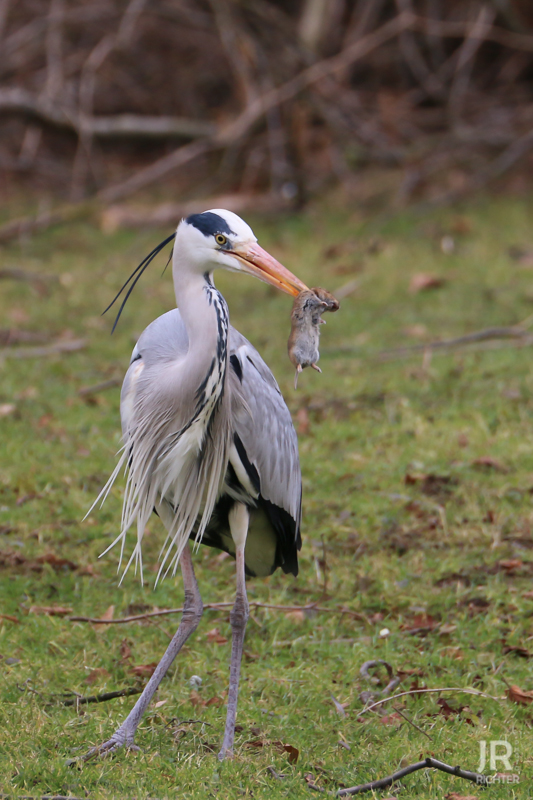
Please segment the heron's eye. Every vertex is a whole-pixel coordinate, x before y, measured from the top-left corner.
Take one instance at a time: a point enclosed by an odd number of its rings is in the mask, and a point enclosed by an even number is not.
[[[228,241],[227,237],[222,234],[216,234],[215,239],[216,243],[220,246],[222,246],[226,245]]]

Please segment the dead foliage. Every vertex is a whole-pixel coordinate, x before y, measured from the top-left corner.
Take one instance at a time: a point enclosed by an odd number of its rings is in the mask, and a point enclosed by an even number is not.
[[[533,703],[533,690],[525,691],[516,685],[512,685],[508,687],[507,696],[511,701],[520,705],[528,705]]]
[[[31,606],[29,609],[29,613],[40,615],[55,616],[66,616],[72,613],[72,608],[68,607],[58,606]]]
[[[298,748],[280,741],[272,741],[261,738],[257,738],[246,743],[246,747],[254,749],[261,749],[265,747],[271,747],[280,753],[288,753],[288,760],[290,764],[296,764],[300,755]]]
[[[530,154],[533,143],[530,133],[533,30],[531,15],[505,3],[464,3],[458,0],[426,2],[368,3],[355,0],[282,4],[271,1],[175,4],[166,2],[111,4],[82,2],[39,4],[22,0],[6,15],[0,77],[1,146],[0,161],[3,177],[27,180],[28,186],[57,189],[76,199],[94,195],[109,203],[179,171],[180,186],[185,191],[208,178],[212,188],[244,193],[271,190],[277,204],[299,204],[334,178],[353,189],[354,151],[358,164],[399,165],[405,174],[397,190],[399,203],[414,196],[457,197],[503,175]],[[459,218],[449,235],[440,237],[442,252],[454,252],[454,237],[468,234],[468,222]],[[441,286],[442,277],[422,275],[415,281],[414,292]],[[33,220],[40,229],[62,217],[61,212],[45,209]],[[29,229],[15,219],[1,233],[8,238]]]
[[[429,473],[407,472],[405,476],[404,481],[407,486],[416,486],[424,494],[435,499],[439,502],[444,502],[450,498],[458,484],[458,480],[452,476]],[[407,505],[408,510],[416,511],[417,507],[413,505]]]

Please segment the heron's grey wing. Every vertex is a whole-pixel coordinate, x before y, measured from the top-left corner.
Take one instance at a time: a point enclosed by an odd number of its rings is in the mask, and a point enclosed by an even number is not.
[[[301,546],[300,530],[302,490],[297,438],[290,413],[272,373],[257,351],[238,331],[230,326],[230,384],[235,386],[234,394],[242,397],[244,404],[238,404],[232,409],[236,448],[240,459],[254,488],[259,492],[259,500],[276,532],[282,551],[284,561],[281,565],[284,571],[297,572],[297,551]]]
[[[146,524],[157,503],[166,502],[173,512],[173,527],[168,532],[168,541],[162,562],[175,568],[182,550],[197,519],[201,519],[198,537],[208,521],[217,498],[220,483],[227,469],[227,457],[231,434],[228,399],[222,397],[214,415],[212,395],[202,402],[199,392],[211,376],[209,371],[202,386],[192,385],[183,367],[189,354],[189,343],[186,328],[177,308],[155,319],[141,335],[134,349],[121,392],[121,416],[124,446],[122,457],[112,477],[113,481],[121,468],[127,468],[127,480],[124,498],[121,533],[116,541],[124,538],[129,527],[136,521],[138,542],[132,557],[140,558],[140,546]],[[218,446],[212,448],[207,430]],[[174,557],[168,562],[172,550]]]
[[[189,344],[186,329],[178,309],[173,309],[154,320],[143,332],[139,338],[133,350],[129,367],[122,384],[120,410],[123,435],[129,427],[133,418],[134,404],[138,380],[145,368],[153,368],[153,364],[161,364],[174,362],[187,354]]]

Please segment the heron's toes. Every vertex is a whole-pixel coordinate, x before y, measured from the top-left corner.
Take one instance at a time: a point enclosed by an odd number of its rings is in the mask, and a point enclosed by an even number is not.
[[[219,761],[223,761],[227,758],[232,758],[233,756],[233,750],[230,748],[225,748],[223,745],[217,757]]]
[[[140,748],[134,744],[133,737],[130,741],[125,737],[114,734],[110,739],[90,749],[83,757],[83,761],[88,761],[98,757],[105,757],[119,750],[120,748],[124,747],[129,750],[140,751]]]

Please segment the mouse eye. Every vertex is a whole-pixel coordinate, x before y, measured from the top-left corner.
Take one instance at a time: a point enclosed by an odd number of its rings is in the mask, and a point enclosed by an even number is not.
[[[215,239],[216,243],[220,246],[225,246],[228,242],[228,241],[227,237],[222,234],[216,234]]]

